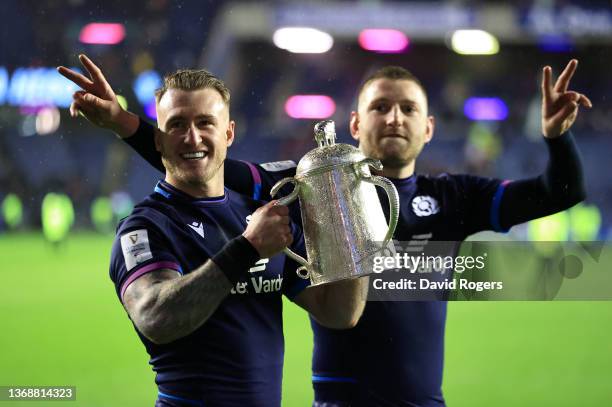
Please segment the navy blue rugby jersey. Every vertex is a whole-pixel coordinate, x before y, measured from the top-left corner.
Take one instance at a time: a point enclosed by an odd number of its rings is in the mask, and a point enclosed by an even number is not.
[[[315,399],[319,401],[351,401],[352,405],[375,406],[444,406],[444,401],[441,390],[443,370],[444,336],[447,301],[369,301],[357,326],[349,330],[335,330],[326,328],[311,320],[314,337],[313,364],[313,384],[315,388]],[[400,216],[393,240],[418,242],[425,246],[429,240],[457,242],[444,247],[450,252],[439,255],[455,255],[461,241],[471,234],[486,229],[500,229],[499,210],[507,181],[464,175],[444,175],[437,177],[415,175],[405,179],[391,179],[398,191],[400,202]],[[261,183],[260,187],[253,188],[253,192],[269,190],[269,183],[291,174],[289,167],[276,171],[269,171],[247,162],[249,170],[261,172],[253,178],[255,185]],[[386,216],[388,217],[388,201],[385,193],[379,189],[379,197]],[[395,277],[384,273],[371,276],[371,284],[378,278]],[[433,276],[442,278],[442,273]]]
[[[192,333],[171,343],[159,345],[153,343],[137,331],[150,357],[161,397],[204,402],[204,406],[280,406],[284,346],[282,322],[282,293],[293,299],[308,283],[296,276],[297,264],[281,254],[268,259],[261,259],[249,271],[249,275],[238,282],[207,321]],[[134,208],[132,214],[120,223],[112,251],[110,274],[120,299],[129,284],[140,276],[153,270],[170,269],[185,274],[199,267],[216,253],[231,239],[241,234],[246,227],[249,217],[261,203],[225,189],[224,197],[209,199],[194,199],[160,180],[152,194]],[[293,250],[301,254],[305,253],[301,231],[293,224],[294,238]]]
[[[374,406],[444,406],[444,401],[441,389],[443,372],[444,338],[447,301],[369,301],[357,326],[350,330],[331,330],[311,321],[314,334],[313,381],[317,400],[353,400],[353,405]],[[417,243],[423,247],[430,241],[451,241],[457,243],[445,246],[446,253],[435,253],[439,255],[455,255],[461,241],[469,235],[482,230],[495,228],[501,199],[506,183],[499,180],[463,175],[444,175],[437,177],[415,175],[402,180],[391,179],[398,191],[400,200],[400,216],[394,237],[396,241]],[[384,273],[370,277],[370,293],[376,279],[397,276]],[[387,196],[379,191],[383,209],[388,217]],[[443,278],[444,274],[434,273],[430,280]]]
[[[312,366],[315,400],[322,402],[342,401],[353,406],[412,406],[428,407],[445,405],[441,389],[443,373],[444,338],[447,304],[445,291],[440,291],[435,299],[427,294],[428,301],[368,301],[363,314],[356,327],[349,330],[330,330],[311,320],[314,337],[313,362]],[[435,177],[416,175],[403,179],[391,179],[398,191],[400,202],[400,216],[393,240],[399,242],[409,242],[417,247],[427,247],[427,242],[447,242],[436,249],[436,255],[455,255],[461,242],[470,235],[483,230],[506,231],[514,225],[568,208],[584,198],[583,180],[579,155],[570,134],[555,140],[546,140],[550,155],[549,165],[543,175],[528,179],[510,181],[467,175],[443,175]],[[232,174],[225,173],[227,185],[246,193],[259,193],[265,200],[273,183],[280,178],[293,175],[292,168],[246,164],[251,173],[259,172],[259,176],[253,175],[254,186],[250,190],[244,188],[243,181],[233,179],[249,177],[243,163],[233,162],[225,168],[232,168]],[[396,280],[399,273],[384,273],[370,277],[370,293],[374,292],[373,286],[378,278]],[[386,194],[378,188],[382,206],[388,218],[388,206]],[[434,273],[427,277],[432,281],[453,277],[450,274]]]
[[[444,406],[444,401],[441,390],[446,312],[446,301],[429,301],[368,301],[361,319],[355,328],[348,330],[330,330],[312,321],[314,335],[313,380],[316,400],[323,402],[344,401],[353,406]],[[400,200],[400,217],[393,240],[420,242],[423,246],[430,241],[456,242],[444,248],[453,256],[461,241],[471,234],[484,230],[506,231],[511,226],[565,209],[584,199],[584,184],[580,157],[570,132],[555,139],[543,139],[549,151],[548,167],[542,175],[512,182],[467,175],[443,175],[436,177],[416,175],[400,180],[392,180],[398,189]],[[263,164],[255,164],[227,159],[225,163],[225,181],[227,186],[238,192],[251,195],[256,199],[269,199],[270,188],[280,179],[295,175],[295,163],[287,161]],[[141,125],[135,135],[125,140],[153,166],[163,171],[159,155],[154,148],[152,127],[141,120]],[[292,219],[300,224],[299,207],[296,203],[291,205]],[[388,217],[387,195],[378,189],[383,209]],[[287,184],[279,195],[286,195],[292,186]],[[380,278],[390,278],[384,272]]]

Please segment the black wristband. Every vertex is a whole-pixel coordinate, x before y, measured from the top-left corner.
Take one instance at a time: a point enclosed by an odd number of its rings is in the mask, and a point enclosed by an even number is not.
[[[232,284],[237,284],[235,283],[248,274],[248,269],[254,265],[260,258],[259,254],[249,241],[241,235],[229,241],[218,253],[216,253],[211,259],[221,270]]]

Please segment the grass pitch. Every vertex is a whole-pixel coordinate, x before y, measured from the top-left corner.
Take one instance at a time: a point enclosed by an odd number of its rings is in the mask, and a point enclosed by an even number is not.
[[[156,390],[147,356],[114,292],[108,273],[108,262],[112,237],[80,232],[71,236],[62,246],[53,247],[46,243],[40,234],[0,234],[0,256],[3,266],[0,294],[0,385],[73,385],[77,387],[77,402],[54,402],[52,406],[152,406],[156,397]],[[450,303],[447,324],[444,392],[449,406],[612,406],[612,302],[477,302],[473,303]],[[305,312],[286,301],[285,313],[286,352],[283,405],[290,407],[308,406],[311,402],[310,363],[312,336]],[[11,405],[39,407],[47,402],[0,402],[0,406]]]

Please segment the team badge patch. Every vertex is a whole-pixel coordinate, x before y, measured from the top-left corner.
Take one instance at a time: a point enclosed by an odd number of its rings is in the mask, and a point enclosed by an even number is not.
[[[121,236],[120,240],[126,267],[128,271],[140,264],[152,258],[152,255],[148,238],[148,234],[146,229],[142,229],[129,232]]]
[[[412,207],[413,211],[417,216],[421,217],[430,216],[435,214],[439,212],[439,205],[436,199],[430,196],[418,196],[412,199]]]

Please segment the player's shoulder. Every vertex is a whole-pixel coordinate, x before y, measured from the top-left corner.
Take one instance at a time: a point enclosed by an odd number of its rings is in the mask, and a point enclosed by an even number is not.
[[[437,175],[430,175],[426,174],[417,176],[417,185],[421,186],[432,186],[438,188],[449,188],[453,189],[458,188],[464,188],[489,182],[494,181],[494,179],[475,175],[467,174],[442,173]]]
[[[238,210],[243,210],[248,211],[251,213],[266,203],[260,200],[257,200],[251,197],[232,190],[226,188],[226,192],[230,206]]]
[[[120,221],[116,229],[118,236],[128,230],[139,228],[150,228],[158,229],[167,223],[167,219],[171,216],[170,212],[174,210],[172,207],[157,199],[152,194],[142,201],[135,205],[131,213]]]
[[[454,187],[461,182],[461,175],[454,174],[448,173],[442,173],[437,175],[423,174],[418,174],[415,181],[417,186],[417,190],[429,190],[438,191]]]

